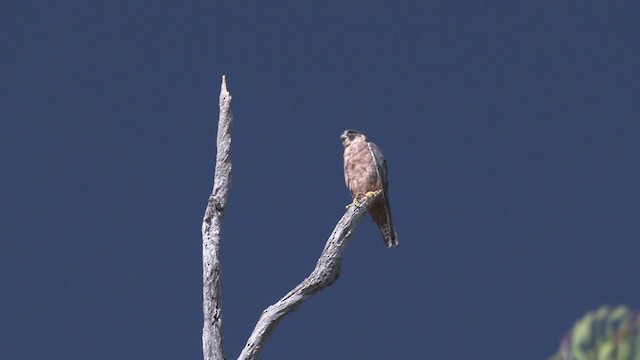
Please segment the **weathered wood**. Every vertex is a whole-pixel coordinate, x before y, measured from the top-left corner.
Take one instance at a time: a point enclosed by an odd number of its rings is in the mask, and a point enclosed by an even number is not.
[[[219,117],[217,137],[217,150],[213,189],[208,201],[202,224],[202,231],[203,247],[202,251],[203,263],[203,308],[204,322],[202,334],[202,340],[204,360],[224,360],[225,356],[223,347],[221,294],[220,287],[221,274],[220,261],[220,240],[221,226],[228,197],[231,180],[232,165],[230,156],[231,132],[233,117],[230,106],[232,98],[227,89],[225,76],[223,76],[219,101]]]
[[[358,224],[364,216],[373,199],[382,193],[378,190],[374,197],[364,198],[355,206],[350,207],[339,221],[329,238],[315,268],[308,277],[277,302],[264,310],[238,359],[243,360],[252,360],[257,358],[265,343],[277,325],[286,315],[294,310],[307,299],[335,282],[339,277],[343,253]]]

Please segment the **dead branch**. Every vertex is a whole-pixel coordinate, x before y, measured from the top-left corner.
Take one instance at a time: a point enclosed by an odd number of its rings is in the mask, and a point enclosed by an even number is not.
[[[220,237],[222,220],[226,206],[231,180],[232,165],[230,155],[231,136],[230,134],[233,121],[233,117],[230,106],[232,98],[226,87],[226,79],[223,75],[219,103],[219,117],[217,137],[217,151],[213,189],[208,201],[203,220],[202,228],[203,248],[203,307],[204,321],[202,337],[204,360],[224,360],[225,356],[223,347],[220,281],[221,277],[220,260]]]
[[[360,201],[359,205],[350,207],[339,221],[329,238],[315,268],[308,277],[277,302],[264,310],[238,359],[243,360],[252,360],[257,358],[264,344],[280,321],[289,313],[296,309],[303,302],[323,289],[333,284],[338,278],[340,274],[342,255],[358,223],[362,220],[374,198],[365,198]],[[379,190],[376,195],[380,194]]]

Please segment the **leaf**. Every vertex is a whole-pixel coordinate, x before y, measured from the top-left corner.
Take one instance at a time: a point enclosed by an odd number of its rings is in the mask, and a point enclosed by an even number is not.
[[[640,360],[640,312],[632,310],[625,306],[612,307],[604,306],[595,311],[589,312],[581,319],[577,321],[569,332],[564,336],[558,352],[548,359],[551,360]]]

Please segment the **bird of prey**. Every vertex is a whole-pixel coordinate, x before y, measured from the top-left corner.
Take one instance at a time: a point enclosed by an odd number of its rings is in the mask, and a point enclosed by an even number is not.
[[[379,228],[386,246],[393,247],[398,245],[397,235],[392,220],[389,201],[388,188],[387,163],[377,145],[367,141],[365,135],[356,130],[345,130],[340,136],[344,149],[344,172],[346,184],[354,199],[353,205],[363,196],[371,196],[377,191],[381,191],[369,208],[369,214]]]

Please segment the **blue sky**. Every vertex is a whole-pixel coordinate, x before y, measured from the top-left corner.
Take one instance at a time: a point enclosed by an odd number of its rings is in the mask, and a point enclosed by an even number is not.
[[[507,1],[351,2],[346,4],[306,1],[272,4],[261,2],[168,1],[50,2],[27,1],[1,5],[0,39],[3,45],[0,94],[3,124],[0,139],[2,225],[0,354],[12,359],[168,359],[201,357],[201,220],[212,183],[220,76],[226,74],[234,100],[233,181],[222,237],[224,334],[228,359],[237,357],[262,310],[307,276],[350,198],[343,179],[340,131],[358,128],[383,149],[390,166],[390,199],[401,247],[387,250],[370,219],[363,220],[347,250],[339,280],[284,319],[264,348],[263,359],[542,359],[555,351],[562,336],[582,314],[603,304],[639,306],[640,161],[640,4],[632,1]]]

